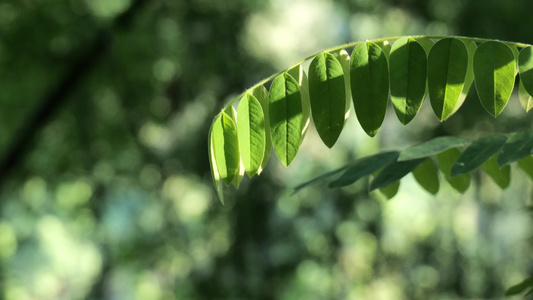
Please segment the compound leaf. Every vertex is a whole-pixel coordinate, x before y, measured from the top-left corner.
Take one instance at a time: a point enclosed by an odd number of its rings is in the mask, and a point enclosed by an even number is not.
[[[398,181],[406,175],[411,172],[428,158],[420,158],[422,159],[417,159],[405,161],[397,161],[390,164],[385,167],[377,176],[371,183],[370,187],[370,191],[381,188],[385,187]]]
[[[349,185],[355,182],[364,177],[368,176],[372,174],[378,170],[394,162],[397,158],[399,154],[398,152],[385,152],[362,158],[358,160],[344,173],[337,179],[333,181],[329,184],[329,187],[341,187]]]
[[[442,137],[437,137],[433,139],[423,143],[406,149],[407,150],[402,151],[398,159],[399,161],[408,160],[426,157],[434,155],[453,147],[461,146],[470,142],[470,140],[464,138],[449,136]]]

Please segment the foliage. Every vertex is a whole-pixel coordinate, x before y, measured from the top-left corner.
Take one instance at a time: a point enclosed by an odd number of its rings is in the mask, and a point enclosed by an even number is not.
[[[348,44],[319,53],[257,84],[233,101],[216,117],[209,135],[211,165],[215,184],[223,202],[222,181],[227,184],[244,175],[240,165],[244,162],[246,171],[250,177],[256,174],[260,163],[263,164],[267,141],[266,128],[270,127],[272,144],[278,158],[286,167],[292,162],[304,137],[309,119],[309,102],[315,127],[325,145],[331,148],[338,138],[346,120],[351,96],[358,121],[366,133],[372,137],[378,132],[384,119],[389,91],[396,114],[403,125],[408,124],[418,112],[427,93],[435,115],[442,121],[446,120],[461,107],[473,81],[482,104],[486,111],[496,117],[502,112],[510,98],[516,75],[520,73],[520,84],[530,97],[533,93],[533,59],[530,46],[525,44],[461,37],[437,37],[415,36],[413,37],[387,38],[371,41]],[[403,157],[365,173],[363,177],[384,168],[371,185],[371,189],[381,188],[394,183],[410,172],[417,170],[415,176],[423,187],[428,187],[434,194],[437,176],[428,177],[419,175],[436,169],[424,161],[428,156],[421,155],[410,160],[404,158],[412,154]],[[445,176],[451,181],[457,176],[470,172],[487,161],[502,148],[507,139],[505,135],[494,135],[474,141],[459,157]],[[504,150],[498,158],[498,168],[505,167],[508,163],[525,157],[531,153],[531,140],[518,138],[521,151],[517,159]],[[457,141],[440,139],[416,149],[427,151],[440,142],[443,151],[454,146]],[[268,98],[264,96],[257,99],[251,95],[257,90],[265,90],[264,84],[273,79]],[[243,111],[236,119],[225,113],[240,98],[239,111]],[[498,178],[499,169],[487,165],[483,168],[494,178]],[[302,63],[312,59],[309,69],[309,81],[302,69]],[[253,112],[240,106],[248,106],[251,98],[256,108]],[[239,125],[240,134],[238,143],[235,123]],[[250,164],[251,155],[256,159],[253,168]],[[420,182],[422,178],[432,178],[432,182]],[[354,47],[350,56],[343,50]],[[264,114],[262,108],[268,106],[269,114]],[[455,188],[464,192],[464,184]],[[296,79],[289,74],[296,70]],[[530,109],[526,102],[524,110]],[[509,145],[506,150],[516,148]]]

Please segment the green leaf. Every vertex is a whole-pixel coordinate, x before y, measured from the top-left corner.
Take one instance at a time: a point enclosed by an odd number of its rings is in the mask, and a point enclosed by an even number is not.
[[[234,179],[230,182],[237,188],[239,188],[239,186],[244,176],[245,170],[245,169],[244,165],[240,156],[240,149],[239,151],[239,167],[237,172],[233,178]],[[237,113],[235,109],[231,104],[224,109],[225,114],[226,113],[232,120],[236,127],[237,125]],[[238,132],[237,134],[237,139],[238,137]]]
[[[434,155],[453,147],[461,146],[470,142],[470,140],[464,138],[449,136],[442,137],[437,137],[424,143],[414,146],[402,151],[398,159],[400,161],[408,160],[426,157]]]
[[[337,179],[333,181],[329,184],[329,187],[341,187],[349,185],[355,182],[364,177],[368,176],[372,174],[378,170],[394,162],[397,158],[399,154],[398,152],[385,152],[370,156],[359,159],[344,173]]]
[[[457,148],[451,148],[436,155],[439,166],[439,168],[445,176],[446,179],[454,189],[463,194],[468,188],[470,183],[470,174],[464,174],[453,177],[450,176],[451,172],[452,166],[459,157],[461,153]]]
[[[260,103],[254,96],[247,92],[243,98],[242,98],[238,107],[237,118],[237,129],[240,155],[246,171],[250,177],[256,174],[262,163],[265,150],[265,140],[264,117],[263,111]]]
[[[527,157],[518,161],[517,163],[520,168],[533,180],[533,157],[531,156],[527,156]]]
[[[481,138],[471,143],[459,157],[452,167],[451,172],[451,177],[469,172],[481,165],[493,155],[499,151],[507,140],[507,136],[502,134],[493,134]]]
[[[305,136],[310,123],[311,109],[310,104],[309,87],[307,75],[304,71],[303,67],[300,63],[299,65],[289,70],[287,73],[293,77],[298,83],[301,95],[302,107],[302,126],[301,143]]]
[[[411,160],[407,161],[397,161],[387,165],[371,183],[370,186],[370,191],[388,186],[389,185],[398,181],[406,175],[411,172],[424,162],[428,158],[422,158],[420,159]]]
[[[252,95],[258,100],[261,105],[264,114],[265,144],[263,158],[262,162],[258,170],[257,169],[257,174],[260,174],[265,167],[267,163],[271,153],[272,149],[272,145],[270,129],[270,125],[268,121],[265,121],[269,119],[269,97],[268,92],[264,86],[260,84],[260,86],[256,88],[252,91]]]
[[[352,102],[351,88],[350,79],[350,57],[346,50],[342,49],[342,50],[337,51],[330,53],[335,56],[340,63],[342,67],[344,75],[346,100],[345,101],[345,111],[344,124],[349,116],[351,102]]]
[[[294,159],[301,143],[302,133],[302,102],[300,90],[297,82],[290,74],[283,73],[274,80],[271,86],[269,96],[269,117],[272,143],[276,154],[280,161],[287,167]]]
[[[500,188],[504,189],[508,187],[510,183],[511,177],[510,170],[510,165],[506,165],[502,168],[498,167],[497,156],[498,155],[494,155],[482,165],[483,170],[487,173]]]
[[[410,38],[400,38],[394,44],[391,51],[389,64],[390,74],[390,88],[392,101],[397,117],[403,125],[407,125],[415,116],[418,112],[424,99],[426,93],[427,59],[425,50],[418,42]]]
[[[236,128],[233,119],[224,112],[222,112],[213,124],[212,135],[213,133],[212,145],[214,152],[214,158],[220,177],[227,185],[231,183],[234,178],[238,173],[240,166],[240,161]]]
[[[213,133],[213,129],[215,122],[219,119],[215,119],[209,130],[208,139],[209,160],[210,164],[212,177],[216,192],[219,199],[224,206],[224,201],[223,186],[222,179],[218,170],[217,165],[215,161],[215,156],[213,144],[214,137]]]
[[[503,146],[498,157],[497,162],[500,168],[506,165],[514,162],[528,156],[532,153],[533,147],[533,131],[525,131],[521,132],[518,132],[511,134],[506,142]]]
[[[469,92],[471,86],[474,81],[474,73],[473,66],[474,56],[477,49],[477,44],[473,41],[463,40],[467,46],[468,56],[468,64],[467,71],[463,88],[460,95],[456,106],[452,113],[452,115],[462,106]]]
[[[507,296],[517,295],[531,288],[533,288],[533,277],[529,277],[520,283],[513,286],[508,289],[505,294]]]
[[[528,112],[529,112],[533,106],[533,96],[530,95],[525,89],[523,85],[522,80],[520,80],[519,85],[519,98],[521,105],[527,113]]]
[[[519,69],[520,79],[524,87],[528,94],[533,96],[533,46],[529,46],[524,48],[520,51],[519,58]]]
[[[397,193],[399,190],[400,185],[400,181],[396,181],[396,182],[389,185],[378,190],[389,200],[393,198]]]
[[[367,134],[372,137],[377,133],[384,119],[387,105],[389,86],[389,81],[387,61],[385,55],[379,46],[370,42],[360,44],[354,48],[351,58],[350,71],[351,88],[354,106],[357,117],[362,127]]]
[[[335,144],[341,132],[344,125],[346,103],[344,73],[340,62],[331,54],[325,52],[316,56],[311,63],[309,69],[309,91],[313,120],[317,131],[324,144],[330,148]]]
[[[415,40],[423,47],[426,52],[426,55],[428,55],[431,49],[434,45],[435,43],[432,39],[428,38],[416,38]]]
[[[455,109],[464,86],[468,67],[468,53],[467,48],[461,40],[454,38],[444,38],[437,42],[431,49],[428,59],[428,86],[431,104],[434,111],[438,118],[442,121],[451,116]]]
[[[508,102],[514,87],[515,77],[515,71],[516,67],[513,52],[506,44],[496,41],[488,41],[481,44],[477,49],[474,56],[474,73],[476,89],[480,100],[485,110],[494,116],[498,116],[503,110]]]
[[[426,159],[423,163],[418,166],[413,172],[413,174],[416,180],[425,190],[434,195],[438,192],[440,187],[438,175],[438,170],[433,160],[431,159]]]

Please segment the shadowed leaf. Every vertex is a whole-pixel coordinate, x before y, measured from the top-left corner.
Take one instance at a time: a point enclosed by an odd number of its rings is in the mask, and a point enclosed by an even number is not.
[[[471,143],[459,157],[452,167],[450,176],[455,176],[469,172],[481,165],[501,149],[507,139],[507,136],[502,134],[493,134],[481,138]]]
[[[470,140],[464,138],[449,136],[443,137],[438,137],[426,142],[406,149],[407,150],[402,151],[398,159],[400,161],[408,160],[426,157],[434,155],[453,147],[461,146],[466,144],[470,142]]]

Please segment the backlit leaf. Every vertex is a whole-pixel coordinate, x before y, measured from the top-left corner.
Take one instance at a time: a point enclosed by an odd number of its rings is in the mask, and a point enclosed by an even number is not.
[[[362,127],[367,134],[372,137],[377,133],[383,121],[385,116],[389,90],[389,81],[387,61],[385,55],[379,46],[370,42],[366,42],[356,46],[352,52],[350,66],[350,76],[352,96],[357,117]]]
[[[449,136],[442,137],[437,137],[424,143],[414,146],[402,151],[398,159],[399,161],[408,160],[426,157],[434,155],[453,147],[461,146],[470,142],[470,140],[464,138]]]
[[[525,89],[529,94],[533,96],[533,46],[529,46],[524,48],[520,51],[519,58],[519,69],[520,79]]]
[[[329,187],[341,187],[349,185],[354,183],[360,179],[364,177],[368,176],[372,174],[378,170],[394,162],[400,153],[397,152],[385,152],[359,159],[344,173],[337,179],[333,181],[329,184]]]
[[[265,142],[265,150],[263,155],[263,159],[260,167],[257,171],[257,174],[260,174],[265,167],[267,163],[270,156],[272,150],[272,146],[269,120],[269,97],[268,92],[264,86],[260,84],[260,86],[256,88],[252,91],[252,95],[258,100],[262,107],[264,116]]]
[[[390,164],[385,167],[370,184],[370,191],[388,186],[389,185],[398,181],[406,175],[411,172],[428,158],[422,158],[420,159],[411,160],[405,161],[397,161]]]
[[[430,193],[435,195],[439,190],[440,185],[438,175],[438,170],[433,160],[431,158],[427,159],[414,170],[413,174],[416,180],[424,189]]]
[[[214,136],[213,135],[213,128],[215,123],[217,119],[215,119],[209,130],[208,141],[209,159],[211,172],[217,195],[222,204],[224,204],[223,183],[222,179],[219,173],[215,159],[215,157],[213,143]]]
[[[300,146],[302,134],[302,99],[298,83],[292,76],[287,73],[283,73],[274,80],[271,86],[269,96],[269,117],[272,143],[276,154],[279,159],[286,167],[292,162],[296,155]]]
[[[450,185],[460,193],[464,193],[468,189],[470,182],[470,174],[465,174],[459,175],[452,177],[450,176],[451,172],[452,166],[457,160],[461,153],[457,148],[451,148],[447,150],[437,154],[437,159],[439,168],[445,176],[446,179]]]
[[[340,63],[342,67],[344,75],[345,87],[345,94],[346,98],[345,105],[345,123],[349,116],[350,106],[352,102],[351,88],[350,79],[350,57],[346,50],[342,49],[342,50],[337,51],[330,53],[335,56]]]
[[[460,95],[456,106],[452,113],[452,115],[462,106],[465,100],[474,81],[474,74],[473,65],[474,57],[477,47],[476,42],[469,40],[463,40],[463,41],[467,47],[468,55],[468,64],[467,71],[463,88]]]
[[[506,44],[496,41],[488,41],[481,44],[477,49],[474,56],[474,73],[476,90],[482,105],[488,112],[494,116],[498,116],[506,106],[514,87],[515,77],[515,71],[516,67],[513,52]]]
[[[450,176],[455,176],[469,172],[478,167],[499,151],[507,140],[507,136],[502,134],[493,134],[481,138],[473,142],[464,150],[452,167]]]
[[[240,166],[240,160],[238,146],[238,141],[235,123],[230,116],[229,116],[223,111],[214,122],[212,132],[213,136],[212,145],[214,152],[214,158],[220,177],[227,185],[231,183],[234,178],[238,173]]]
[[[330,148],[335,144],[344,126],[346,101],[345,90],[344,72],[340,63],[334,56],[326,52],[316,56],[311,63],[309,69],[309,94],[313,119],[317,132],[324,143]]]
[[[309,87],[308,78],[301,64],[291,69],[287,73],[289,74],[297,81],[299,89],[300,89],[302,105],[302,131],[301,138],[300,142],[302,142],[305,136],[308,129],[310,123],[311,109],[310,104]]]
[[[438,118],[442,121],[448,118],[454,112],[465,83],[468,64],[468,53],[467,48],[461,40],[454,38],[444,38],[437,42],[431,49],[428,59],[428,86],[431,104],[434,111]]]
[[[394,44],[391,51],[389,63],[390,75],[390,88],[392,101],[397,117],[403,125],[408,124],[418,112],[424,99],[426,92],[427,60],[426,53],[423,47],[416,41],[410,38],[400,38]]]
[[[500,188],[504,189],[508,187],[510,183],[511,177],[511,170],[510,165],[505,165],[504,167],[500,168],[497,161],[497,155],[494,155],[488,160],[484,163],[482,165],[483,170],[487,173]]]
[[[528,156],[518,161],[517,163],[521,170],[522,169],[533,181],[533,156]]]
[[[240,155],[246,171],[251,178],[255,174],[256,174],[262,163],[265,150],[265,140],[264,117],[263,111],[260,103],[254,96],[247,92],[240,102],[237,113],[237,129]]]
[[[379,189],[379,193],[380,192],[389,200],[391,199],[398,193],[400,185],[400,181],[396,181],[396,182],[389,185],[385,187]]]
[[[533,96],[530,95],[525,89],[523,85],[522,80],[520,80],[519,85],[519,98],[521,105],[527,113],[528,112],[529,112],[533,106]]]
[[[239,188],[239,186],[244,176],[245,172],[245,168],[241,157],[240,156],[240,149],[239,152],[239,167],[236,174],[231,182],[236,188]],[[235,109],[232,105],[225,107],[224,111],[232,120],[235,125],[236,127],[237,125],[237,113]],[[238,132],[237,134],[237,139],[238,137]]]
[[[500,168],[506,165],[529,156],[532,152],[533,148],[533,131],[524,131],[522,132],[518,132],[511,134],[506,142],[503,146],[498,156],[497,161]]]

